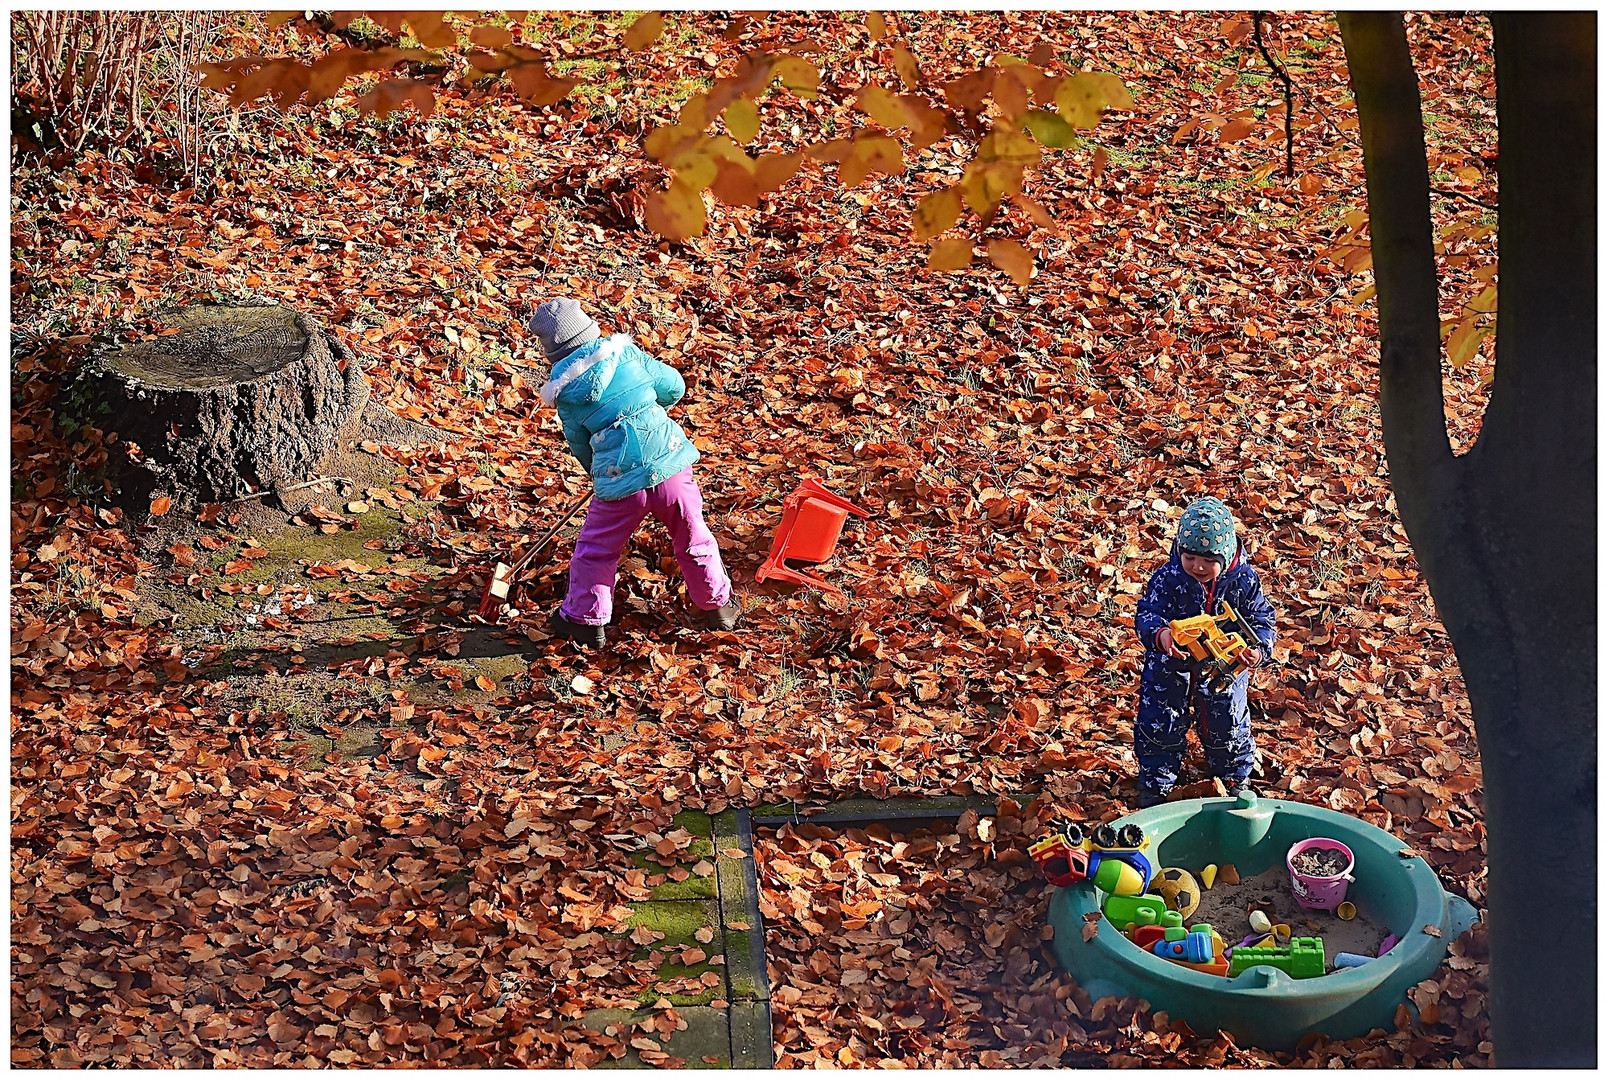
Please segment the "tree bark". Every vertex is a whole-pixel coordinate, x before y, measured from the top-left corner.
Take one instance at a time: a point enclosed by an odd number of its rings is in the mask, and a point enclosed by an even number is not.
[[[357,359],[313,320],[282,307],[205,305],[159,312],[142,338],[103,352],[96,365],[100,396],[110,408],[102,427],[116,432],[144,492],[163,491],[177,501],[234,499],[309,478],[315,463],[333,449],[358,420],[370,392]]]
[[[1380,325],[1381,420],[1399,513],[1460,661],[1481,751],[1487,834],[1492,1043],[1502,1066],[1592,1066],[1596,1060],[1596,951],[1539,911],[1565,912],[1568,926],[1592,928],[1596,918],[1595,620],[1596,616],[1596,338],[1595,15],[1590,12],[1495,15],[1500,134],[1500,300],[1495,381],[1478,441],[1465,457],[1454,457],[1445,430],[1429,186],[1417,81],[1399,14],[1351,12],[1339,16],[1358,109],[1365,158]]]

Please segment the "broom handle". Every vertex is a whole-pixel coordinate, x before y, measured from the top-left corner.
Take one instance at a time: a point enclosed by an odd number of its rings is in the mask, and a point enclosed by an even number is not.
[[[547,544],[575,515],[592,497],[591,492],[585,492],[569,509],[559,521],[531,547],[511,569],[510,576],[524,568],[531,558]]]

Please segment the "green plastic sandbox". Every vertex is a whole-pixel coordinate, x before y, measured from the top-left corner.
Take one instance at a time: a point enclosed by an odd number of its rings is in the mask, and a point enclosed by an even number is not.
[[[1151,839],[1150,860],[1157,867],[1232,863],[1247,878],[1284,863],[1286,852],[1296,841],[1319,836],[1340,840],[1354,852],[1354,881],[1346,896],[1360,911],[1402,939],[1383,956],[1361,966],[1314,978],[1294,979],[1273,967],[1256,966],[1231,979],[1174,965],[1133,945],[1101,917],[1101,932],[1086,942],[1081,932],[1086,914],[1099,911],[1101,896],[1089,881],[1054,891],[1049,910],[1058,960],[1092,998],[1135,995],[1204,1036],[1223,1029],[1240,1045],[1288,1051],[1309,1034],[1320,1033],[1338,1041],[1361,1036],[1376,1028],[1392,1030],[1397,1006],[1407,1002],[1406,990],[1431,976],[1443,961],[1448,944],[1477,921],[1476,910],[1466,900],[1445,892],[1432,869],[1420,857],[1402,858],[1403,841],[1366,822],[1323,808],[1243,794],[1233,798],[1197,799],[1164,804],[1121,818],[1116,824],[1137,823]],[[1427,925],[1440,929],[1439,937],[1423,930]]]

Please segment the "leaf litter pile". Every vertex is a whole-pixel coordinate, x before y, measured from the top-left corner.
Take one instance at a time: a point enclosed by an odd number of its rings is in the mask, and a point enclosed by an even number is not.
[[[1355,814],[1402,836],[1456,892],[1481,905],[1485,870],[1479,763],[1462,682],[1392,507],[1376,420],[1375,321],[1357,239],[1365,230],[1362,170],[1337,30],[1322,16],[1279,17],[1267,32],[1299,84],[1295,181],[1282,177],[1281,99],[1249,41],[1203,14],[901,16],[929,78],[948,79],[995,47],[1024,55],[1046,38],[1130,86],[1136,106],[1029,177],[1055,225],[1018,222],[1039,260],[1026,290],[985,266],[936,276],[908,230],[914,201],[957,175],[964,155],[945,141],[920,153],[906,172],[842,190],[834,168],[811,164],[760,209],[716,207],[707,237],[674,248],[639,228],[643,193],[663,183],[638,140],[752,43],[821,38],[822,98],[766,102],[760,139],[785,150],[855,123],[854,93],[893,70],[856,12],[764,20],[729,38],[721,16],[689,16],[684,44],[648,55],[628,88],[545,109],[448,85],[432,118],[359,116],[350,104],[247,116],[227,175],[204,202],[87,151],[62,172],[23,166],[13,172],[12,1062],[39,1065],[597,1064],[638,1036],[585,1031],[582,1011],[685,991],[637,956],[627,906],[685,867],[675,813],[773,801],[949,793],[1032,797],[949,833],[786,830],[760,841],[783,1064],[1291,1063],[1111,1001],[1091,1002],[1052,964],[1041,885],[1022,851],[1051,821],[1108,819],[1133,807],[1134,604],[1189,499],[1211,491],[1232,505],[1280,618],[1276,664],[1253,691],[1263,790]],[[454,434],[444,445],[366,447],[387,477],[299,514],[298,533],[341,540],[381,509],[404,517],[398,533],[265,579],[267,541],[249,507],[127,513],[105,499],[106,432],[72,421],[70,378],[95,328],[158,304],[246,294],[312,309],[364,357],[378,402]],[[708,516],[749,610],[738,635],[692,632],[665,536],[644,529],[623,563],[609,650],[584,656],[545,640],[541,619],[561,596],[568,532],[527,586],[514,676],[471,672],[463,626],[492,560],[548,526],[581,488],[535,389],[546,377],[521,316],[563,291],[688,376],[680,420],[699,447]],[[1486,25],[1465,15],[1408,21],[1429,114],[1437,199],[1448,320],[1491,278],[1495,246],[1468,200],[1493,202],[1494,103]],[[1413,995],[1422,1024],[1296,1055],[1296,1064],[1486,1063],[1483,943],[1477,928]],[[753,585],[787,492],[806,474],[869,509],[824,571],[849,597]],[[1489,346],[1446,376],[1449,430],[1459,446],[1478,432]],[[142,617],[157,586],[228,613],[210,637]],[[314,653],[315,612],[391,623],[316,644],[367,653]],[[317,675],[326,694],[312,706],[274,695]],[[361,754],[337,738],[359,726],[373,735]]]

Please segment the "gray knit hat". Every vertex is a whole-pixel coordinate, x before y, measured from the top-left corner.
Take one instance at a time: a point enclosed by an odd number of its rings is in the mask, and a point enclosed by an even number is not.
[[[1233,517],[1227,506],[1215,497],[1208,496],[1193,502],[1187,507],[1179,522],[1177,541],[1180,551],[1215,558],[1226,568],[1232,561],[1238,550]]]
[[[575,299],[565,297],[548,301],[537,308],[530,321],[530,329],[540,339],[545,357],[549,362],[556,362],[580,346],[597,339],[601,336],[600,328],[584,311]]]

